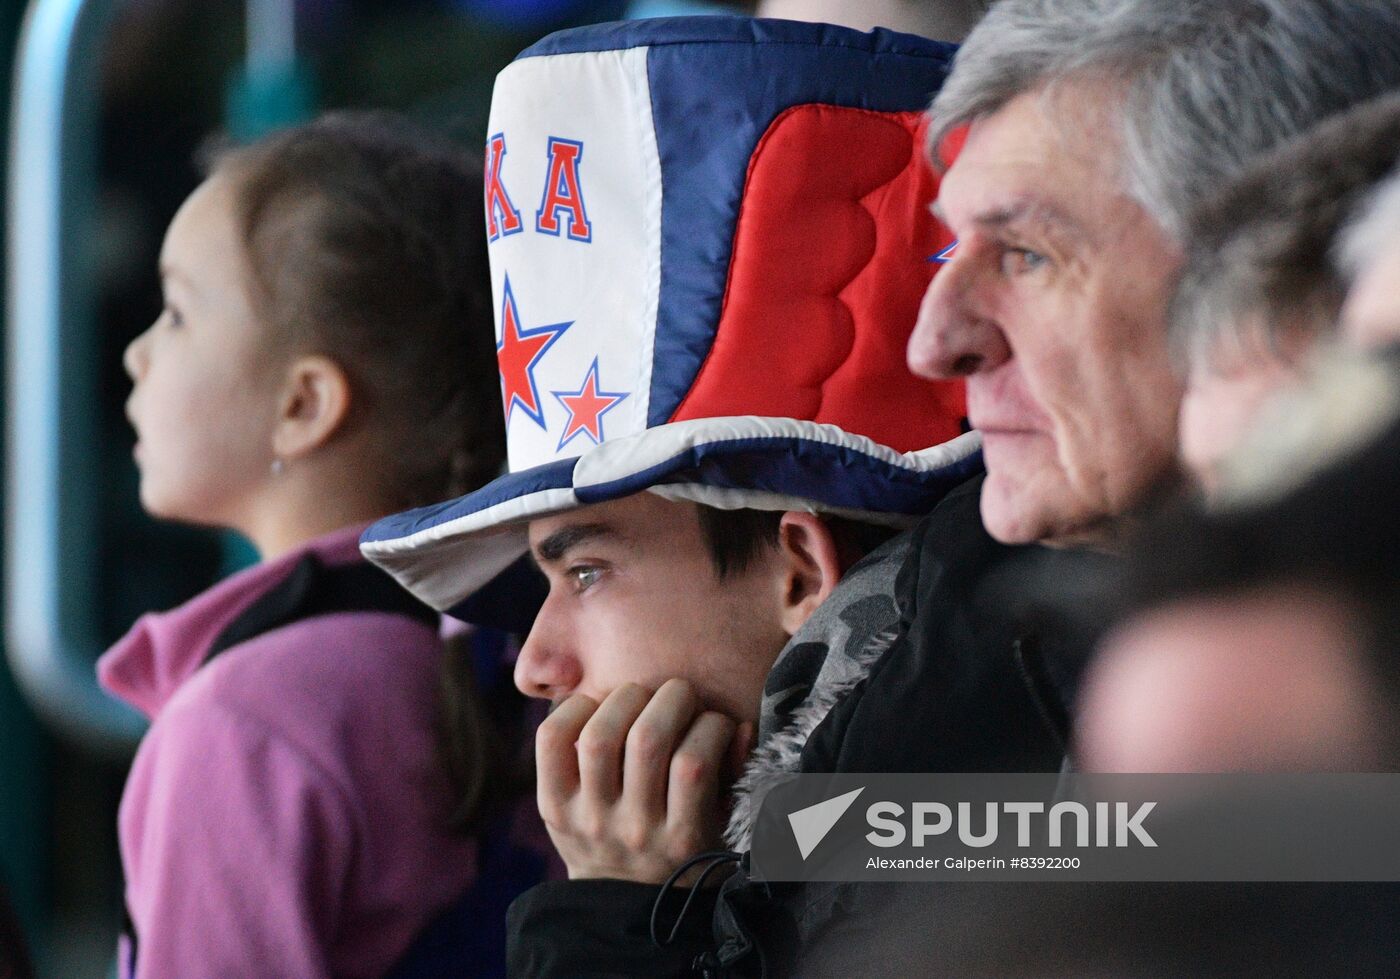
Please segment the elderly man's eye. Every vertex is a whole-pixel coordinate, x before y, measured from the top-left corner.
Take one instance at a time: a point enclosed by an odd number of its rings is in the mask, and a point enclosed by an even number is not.
[[[1049,261],[1044,255],[1029,249],[1014,247],[1008,247],[1003,250],[1002,261],[1003,273],[1009,275],[1017,275],[1035,271],[1044,266]]]

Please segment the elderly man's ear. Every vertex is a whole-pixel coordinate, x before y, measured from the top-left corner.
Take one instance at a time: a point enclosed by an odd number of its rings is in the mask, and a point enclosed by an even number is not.
[[[782,574],[781,626],[790,635],[796,633],[824,600],[831,594],[842,574],[837,544],[828,525],[818,515],[800,511],[787,511],[781,519],[779,528],[778,557]]]

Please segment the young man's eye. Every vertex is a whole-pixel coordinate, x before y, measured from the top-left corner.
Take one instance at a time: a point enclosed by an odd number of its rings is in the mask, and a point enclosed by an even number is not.
[[[604,569],[593,565],[577,565],[567,569],[566,576],[576,592],[582,592],[594,585],[601,577]]]
[[[184,327],[184,319],[183,315],[179,309],[166,303],[162,310],[162,315],[166,320],[167,324],[176,328]]]

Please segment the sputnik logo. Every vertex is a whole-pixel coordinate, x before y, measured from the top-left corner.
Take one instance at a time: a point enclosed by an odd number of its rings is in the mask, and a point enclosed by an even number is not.
[[[803,860],[817,847],[864,790],[862,787],[825,801],[789,814],[788,819]]]

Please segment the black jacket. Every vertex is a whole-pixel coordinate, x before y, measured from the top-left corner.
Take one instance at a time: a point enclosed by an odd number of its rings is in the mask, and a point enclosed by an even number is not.
[[[1010,548],[994,542],[983,529],[978,508],[981,478],[957,488],[912,531],[913,547],[895,582],[899,634],[862,680],[846,693],[812,732],[801,752],[802,772],[944,772],[1057,771],[1064,757],[1068,711],[1083,651],[1040,619],[1025,593],[1022,575],[1058,558],[1039,548]],[[651,920],[657,887],[617,881],[564,881],[541,885],[514,902],[508,917],[510,974],[517,977],[716,976],[786,976],[800,970],[817,945],[830,949],[857,947],[866,916],[879,916],[884,902],[898,899],[899,885],[845,884],[771,885],[750,881],[742,865],[721,887],[701,894],[680,923],[676,939],[662,948],[652,943]],[[682,895],[668,894],[658,923],[663,937],[674,926]]]

